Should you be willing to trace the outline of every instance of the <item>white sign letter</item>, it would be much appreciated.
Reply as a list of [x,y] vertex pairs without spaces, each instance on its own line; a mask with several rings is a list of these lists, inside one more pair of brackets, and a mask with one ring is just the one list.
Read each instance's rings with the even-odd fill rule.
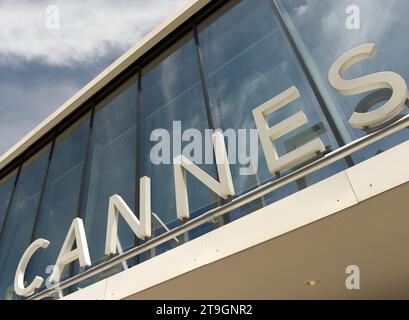
[[30,245],[25,251],[18,265],[15,276],[14,283],[14,290],[17,295],[27,297],[31,295],[42,285],[43,281],[43,277],[36,276],[34,280],[25,288],[24,282],[24,278],[26,269],[29,262],[32,256],[36,251],[37,249],[42,248],[46,249],[50,243],[48,240],[42,239],[38,239],[31,243]]
[[293,86],[280,94],[261,105],[253,110],[253,114],[266,160],[269,170],[273,175],[283,170],[290,168],[314,157],[317,153],[325,151],[325,147],[320,138],[318,138],[306,144],[283,156],[279,157],[274,141],[308,122],[306,115],[301,111],[295,114],[278,124],[272,127],[269,126],[266,120],[267,116],[300,97],[299,91]]
[[[79,218],[75,218],[72,223],[66,237],[61,249],[58,257],[54,265],[53,271],[49,278],[50,282],[55,284],[59,282],[60,276],[63,272],[65,266],[73,261],[78,260],[81,267],[86,267],[91,266],[91,262],[83,223],[83,220]],[[76,248],[72,250],[74,243],[76,244]]]
[[212,139],[218,174],[220,182],[217,181],[196,165],[191,161],[182,155],[177,156],[174,160],[174,168],[175,190],[177,213],[177,217],[181,220],[189,218],[189,209],[187,185],[186,175],[186,171],[189,172],[216,194],[225,199],[230,195],[234,195],[235,193],[226,149],[223,135],[218,131],[212,135]]
[[105,251],[105,255],[115,254],[117,250],[117,244],[118,218],[120,213],[132,230],[139,239],[144,239],[151,236],[151,210],[150,187],[150,180],[147,176],[140,179],[140,222],[133,212],[121,197],[117,195],[110,196],[109,203]]
[[362,113],[354,112],[349,120],[352,127],[362,129],[375,127],[384,123],[390,120],[400,113],[404,109],[407,97],[408,90],[405,80],[397,73],[387,71],[376,73],[350,80],[346,80],[342,78],[342,74],[351,66],[360,61],[373,58],[377,50],[375,44],[369,43],[357,47],[349,51],[339,58],[332,66],[329,72],[328,76],[330,84],[340,93],[344,95],[355,95],[378,89],[387,88],[391,89],[393,92],[391,97],[384,105],[373,111]]

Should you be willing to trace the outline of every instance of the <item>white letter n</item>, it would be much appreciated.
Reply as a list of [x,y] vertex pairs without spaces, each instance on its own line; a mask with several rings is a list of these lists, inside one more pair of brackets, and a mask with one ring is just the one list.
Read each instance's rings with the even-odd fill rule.
[[120,196],[116,195],[111,196],[109,200],[108,218],[105,251],[105,255],[115,254],[117,249],[117,244],[118,220],[119,214],[123,217],[134,233],[139,239],[144,239],[151,236],[151,210],[150,187],[150,180],[147,176],[140,179],[140,209],[139,207],[140,220],[136,217],[134,213]]
[[191,161],[182,155],[177,156],[174,160],[174,168],[175,190],[177,213],[177,217],[181,220],[189,218],[189,209],[187,185],[186,175],[186,171],[189,172],[216,194],[224,199],[235,194],[234,188],[223,135],[217,130],[212,136],[213,147],[216,160],[217,170],[220,182],[217,181],[196,165]]

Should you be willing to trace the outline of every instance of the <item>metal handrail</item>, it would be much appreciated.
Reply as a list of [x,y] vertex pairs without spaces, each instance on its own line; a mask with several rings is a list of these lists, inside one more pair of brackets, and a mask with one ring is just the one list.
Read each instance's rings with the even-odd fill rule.
[[51,288],[42,291],[30,297],[29,300],[38,300],[52,295],[56,292],[65,289],[113,267],[148,250],[179,236],[203,224],[211,221],[231,211],[249,203],[279,188],[284,186],[350,155],[384,138],[409,126],[409,113],[395,122],[379,130],[345,145],[302,167],[274,181],[269,182],[247,193],[242,195],[219,207],[212,209],[201,215],[169,231],[147,241],[141,245],[130,249],[123,253],[116,256],[109,260],[91,268],[69,279],[65,280]]

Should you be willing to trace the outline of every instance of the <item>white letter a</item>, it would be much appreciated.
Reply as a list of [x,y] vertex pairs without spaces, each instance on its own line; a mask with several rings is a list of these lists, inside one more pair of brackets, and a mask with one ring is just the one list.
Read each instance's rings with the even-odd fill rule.
[[[86,267],[91,266],[91,262],[83,223],[83,220],[79,218],[75,218],[72,223],[66,237],[58,257],[54,265],[53,271],[48,280],[53,283],[58,283],[60,279],[60,275],[64,273],[63,272],[65,266],[73,261],[78,260],[81,267]],[[72,249],[75,243],[77,248]]]

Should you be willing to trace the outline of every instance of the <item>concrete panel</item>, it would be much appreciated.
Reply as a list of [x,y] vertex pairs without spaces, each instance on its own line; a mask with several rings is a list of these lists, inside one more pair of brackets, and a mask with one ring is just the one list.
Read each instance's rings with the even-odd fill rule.
[[409,181],[409,140],[376,156],[369,159],[346,170],[347,175],[358,200],[362,201]]
[[108,280],[104,279],[83,289],[77,291],[73,293],[62,298],[62,300],[104,300],[105,298],[106,285],[107,281]]

